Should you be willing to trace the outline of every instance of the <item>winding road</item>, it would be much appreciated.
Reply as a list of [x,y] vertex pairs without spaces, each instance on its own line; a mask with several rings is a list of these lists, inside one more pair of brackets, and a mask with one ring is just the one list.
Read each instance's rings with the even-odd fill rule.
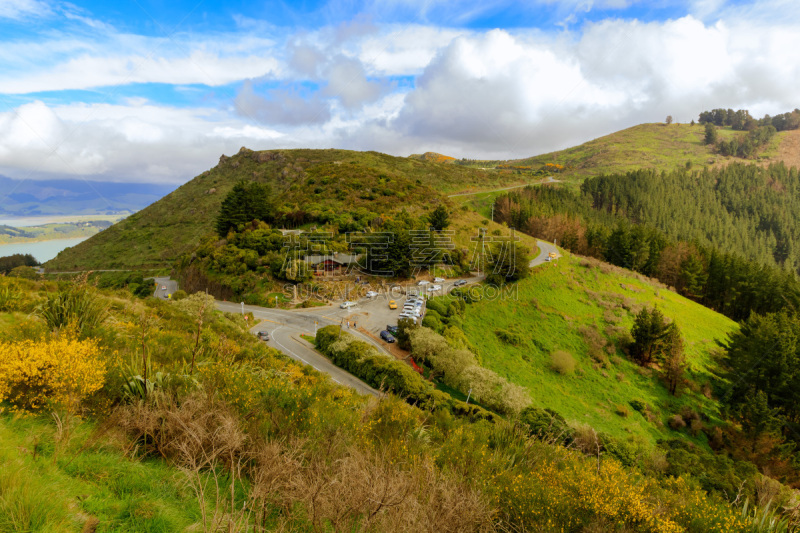
[[[341,319],[330,315],[338,309],[329,307],[313,309],[291,310],[274,309],[217,301],[218,310],[236,313],[250,312],[261,322],[251,327],[251,332],[266,331],[270,332],[270,339],[267,343],[290,357],[319,371],[327,374],[337,383],[351,387],[361,393],[379,396],[379,392],[334,364],[324,356],[315,350],[310,343],[301,338],[302,334],[313,336],[316,328],[341,323]],[[389,355],[378,342],[350,328],[349,333],[377,347],[381,353]]]
[[[316,329],[329,325],[341,325],[352,335],[375,346],[379,352],[389,357],[393,357],[381,344],[373,338],[355,329],[347,329],[346,321],[353,311],[333,306],[288,310],[247,305],[241,303],[216,301],[218,310],[234,313],[251,313],[259,321],[250,328],[250,332],[268,331],[271,339],[266,343],[290,357],[319,371],[327,374],[338,383],[352,388],[363,394],[379,396],[379,392],[334,364],[319,352],[300,335],[314,336]],[[553,252],[560,256],[558,249],[551,243],[538,240],[539,255],[529,263],[532,268],[547,262],[548,254]],[[177,282],[166,278],[155,278],[158,284],[155,296],[163,298],[177,290]],[[468,282],[479,282],[483,276],[474,276]],[[447,288],[452,287],[452,281],[444,285]],[[167,291],[162,290],[161,286],[167,286]]]

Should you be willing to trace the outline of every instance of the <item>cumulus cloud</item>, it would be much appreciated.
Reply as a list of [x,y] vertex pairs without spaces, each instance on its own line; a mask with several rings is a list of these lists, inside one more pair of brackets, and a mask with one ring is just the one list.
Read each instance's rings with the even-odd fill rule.
[[328,84],[324,95],[338,99],[346,110],[355,110],[367,103],[374,102],[389,88],[383,83],[368,80],[362,64],[355,59],[337,58],[327,68],[325,74]]
[[270,99],[255,93],[253,81],[247,80],[243,84],[234,101],[237,112],[242,116],[263,123],[270,124],[291,125],[318,124],[326,122],[330,119],[331,115],[328,104],[317,95],[306,98],[287,90],[274,90],[269,92]]
[[0,114],[0,173],[13,177],[40,179],[71,176],[118,181],[181,183],[213,166],[222,153],[233,153],[244,145],[257,149],[266,149],[274,146],[272,141],[281,137],[281,133],[273,129],[243,124],[214,109],[181,109],[134,102],[129,105],[85,104],[51,107],[37,101]]
[[[749,108],[754,115],[773,114],[798,108],[795,89],[800,83],[800,33],[795,22],[763,24],[714,5],[718,17],[711,22],[694,15],[655,23],[615,18],[586,24],[579,32],[547,32],[534,29],[480,31],[415,25],[371,25],[367,22],[292,35],[281,41],[244,34],[222,39],[180,37],[180,48],[138,36],[109,36],[115,45],[107,52],[100,43],[76,39],[36,43],[13,43],[0,49],[0,63],[14,67],[0,74],[0,92],[14,93],[142,82],[217,84],[241,82],[241,88],[232,99],[215,98],[213,105],[179,108],[135,98],[115,105],[27,103],[0,114],[0,172],[16,177],[29,171],[37,175],[78,174],[107,179],[181,182],[214,165],[221,152],[232,153],[242,145],[255,149],[283,147],[335,147],[382,151],[398,155],[431,150],[459,157],[518,158],[564,148],[638,123],[663,121],[667,114],[684,123],[713,107]],[[26,63],[51,48],[48,63],[38,70],[25,70]],[[154,46],[157,53],[145,54],[139,47]]]

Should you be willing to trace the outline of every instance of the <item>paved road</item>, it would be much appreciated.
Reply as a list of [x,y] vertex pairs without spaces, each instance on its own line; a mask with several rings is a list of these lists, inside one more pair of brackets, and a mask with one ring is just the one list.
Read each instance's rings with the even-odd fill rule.
[[172,280],[167,276],[165,277],[146,278],[149,279],[153,279],[156,286],[154,293],[154,297],[164,299],[168,299],[168,295],[172,294],[178,290],[178,281]]
[[[312,345],[301,338],[301,334],[313,336],[316,329],[328,325],[345,325],[345,330],[356,337],[373,345],[383,354],[392,357],[384,347],[381,341],[354,329],[347,329],[346,321],[358,320],[363,328],[375,335],[389,323],[395,323],[405,294],[395,294],[390,290],[371,299],[365,298],[356,299],[357,305],[349,309],[341,309],[336,305],[305,309],[286,310],[248,305],[232,302],[216,301],[217,309],[233,313],[250,312],[259,321],[249,329],[254,334],[261,330],[270,332],[269,344],[292,358],[331,376],[334,381],[352,388],[363,394],[380,395],[377,391],[335,365],[314,349]],[[531,268],[545,263],[550,252],[558,254],[558,250],[553,244],[539,240],[540,254],[530,262]],[[177,290],[177,282],[166,278],[155,278],[159,284],[155,296],[162,297]],[[409,285],[401,288],[402,292],[424,292],[425,287]],[[399,303],[398,310],[388,310],[388,299],[394,299]],[[456,280],[450,280],[442,284],[443,292],[447,292]],[[478,275],[467,279],[469,283],[480,282],[484,276]],[[167,286],[167,291],[162,290],[161,286]]]
[[542,264],[548,261],[549,253],[555,253],[557,257],[560,257],[561,255],[556,246],[551,243],[541,240],[537,240],[537,244],[541,251],[539,255],[531,261],[529,266],[532,268]]
[[[337,383],[348,386],[363,394],[380,395],[377,391],[332,363],[325,357],[319,353],[308,343],[300,337],[301,334],[314,335],[314,321],[318,322],[318,327],[340,322],[325,317],[320,312],[312,313],[289,311],[244,305],[244,311],[253,313],[254,318],[261,320],[249,330],[255,334],[259,331],[269,331],[270,339],[267,343],[295,360],[311,366],[319,371],[327,374]],[[224,311],[233,312],[242,312],[242,305],[230,302],[217,302],[217,308]],[[351,330],[349,332],[364,340],[377,344],[367,337]]]

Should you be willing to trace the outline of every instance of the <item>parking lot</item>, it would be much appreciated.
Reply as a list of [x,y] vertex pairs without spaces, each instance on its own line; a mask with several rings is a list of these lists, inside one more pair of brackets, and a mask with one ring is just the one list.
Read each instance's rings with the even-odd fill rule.
[[[333,314],[345,320],[345,327],[349,321],[350,327],[357,327],[364,330],[377,339],[381,331],[386,329],[387,325],[397,325],[401,313],[410,296],[416,295],[423,303],[418,324],[425,315],[425,302],[427,297],[438,296],[448,293],[457,280],[453,279],[436,284],[441,288],[431,291],[426,289],[434,283],[421,286],[413,284],[393,287],[374,291],[378,294],[370,298],[366,296],[354,301],[356,305],[345,310],[338,307]],[[393,300],[396,304],[398,309],[390,309],[389,304]]]

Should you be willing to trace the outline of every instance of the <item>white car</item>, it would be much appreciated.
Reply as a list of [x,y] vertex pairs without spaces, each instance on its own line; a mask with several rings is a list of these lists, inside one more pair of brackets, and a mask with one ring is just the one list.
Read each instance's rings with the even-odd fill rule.
[[353,307],[357,305],[356,302],[350,301],[346,301],[341,304],[340,303],[340,308],[345,309],[347,309]]
[[377,296],[379,294],[375,291],[369,291],[366,293],[366,297],[369,298],[373,298]]
[[445,278],[439,277],[435,277],[433,281],[435,282],[433,283],[442,283],[446,281]]
[[427,287],[428,292],[441,290],[442,286],[437,284]]
[[422,280],[418,282],[418,286],[424,286],[429,284],[430,282],[426,280]]

